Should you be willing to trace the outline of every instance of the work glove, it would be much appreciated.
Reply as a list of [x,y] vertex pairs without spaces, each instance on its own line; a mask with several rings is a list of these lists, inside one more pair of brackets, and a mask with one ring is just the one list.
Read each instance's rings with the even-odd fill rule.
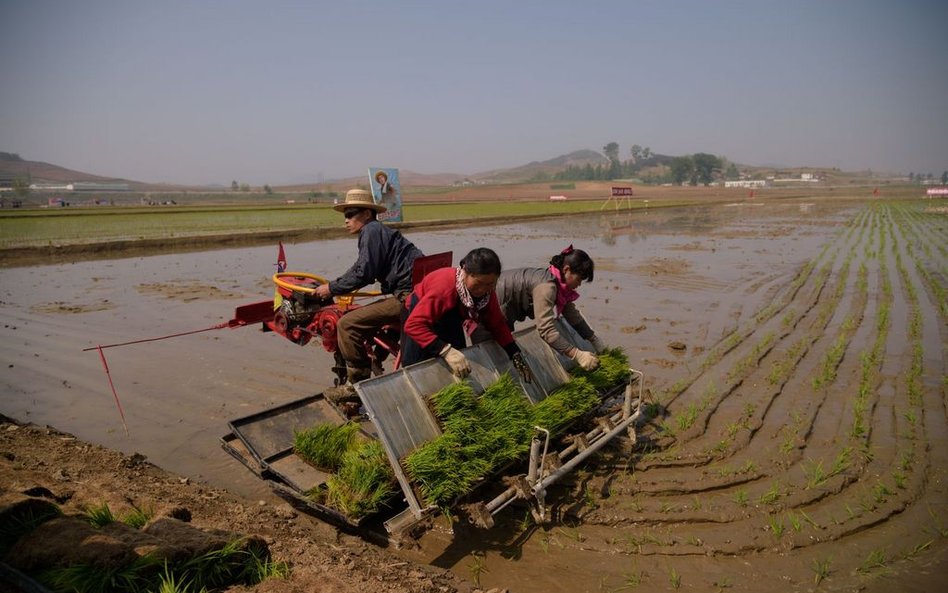
[[439,354],[446,362],[454,375],[460,378],[464,378],[471,372],[471,368],[464,354],[450,345],[446,345]]
[[591,344],[593,348],[596,353],[601,353],[607,348],[604,342],[597,335],[593,335],[590,339]]
[[518,372],[522,380],[527,383],[532,383],[534,379],[533,373],[523,356],[521,352],[516,352],[511,358],[511,362]]
[[599,358],[593,353],[575,348],[571,351],[570,357],[579,364],[581,368],[587,371],[593,370],[599,366]]

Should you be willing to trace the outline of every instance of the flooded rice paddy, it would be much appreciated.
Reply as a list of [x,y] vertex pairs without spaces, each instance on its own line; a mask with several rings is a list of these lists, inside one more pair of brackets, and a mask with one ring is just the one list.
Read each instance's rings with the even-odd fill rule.
[[[544,221],[405,234],[428,254],[453,249],[455,262],[473,247],[492,247],[508,267],[541,266],[568,244],[587,250],[596,260],[595,281],[582,286],[579,307],[609,345],[621,346],[644,377],[653,416],[639,431],[639,443],[617,443],[549,494],[553,522],[536,526],[524,508],[511,507],[498,516],[499,525],[486,533],[443,518],[413,546],[399,551],[404,557],[446,567],[486,587],[506,587],[515,592],[674,590],[710,591],[927,590],[945,578],[948,555],[946,378],[948,219],[924,202],[788,200],[638,212],[614,211]],[[168,470],[254,497],[271,496],[262,483],[218,446],[229,421],[330,387],[332,358],[315,343],[303,348],[256,328],[212,329],[230,318],[234,307],[271,298],[276,246],[2,269],[0,412],[20,420],[49,425],[126,453],[138,452]],[[289,269],[336,277],[356,256],[354,238],[286,245]],[[103,350],[124,416],[127,434],[98,352],[87,348],[203,329],[209,331]]]

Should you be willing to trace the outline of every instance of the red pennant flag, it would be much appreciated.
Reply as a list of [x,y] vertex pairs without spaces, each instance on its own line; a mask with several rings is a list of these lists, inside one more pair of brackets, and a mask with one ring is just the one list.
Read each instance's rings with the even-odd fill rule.
[[282,241],[279,241],[279,249],[277,262],[276,264],[278,273],[284,272],[286,270],[287,264],[286,258]]

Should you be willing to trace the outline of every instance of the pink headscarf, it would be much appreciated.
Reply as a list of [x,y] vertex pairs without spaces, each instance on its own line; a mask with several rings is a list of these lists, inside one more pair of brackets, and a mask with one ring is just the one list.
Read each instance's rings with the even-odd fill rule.
[[[550,265],[549,270],[553,275],[557,283],[556,303],[555,304],[558,316],[562,314],[562,311],[566,304],[570,303],[578,299],[580,294],[566,285],[561,273],[559,269],[554,265]],[[571,245],[563,250],[561,254],[566,255],[573,251],[573,246]]]

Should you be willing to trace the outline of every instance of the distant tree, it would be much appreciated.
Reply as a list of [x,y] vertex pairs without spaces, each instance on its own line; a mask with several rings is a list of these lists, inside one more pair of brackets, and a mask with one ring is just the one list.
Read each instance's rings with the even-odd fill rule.
[[239,190],[239,186],[237,181],[235,180],[233,180],[231,184],[231,191],[235,191],[235,192]]
[[942,173],[941,178],[941,183],[944,184],[948,184],[948,170],[947,170]]
[[250,190],[250,185],[247,183],[241,183],[240,186],[240,191],[245,192],[249,192]]
[[268,185],[270,184],[264,184],[263,189],[265,193],[269,195],[273,193],[272,187]]
[[638,162],[642,157],[642,148],[639,144],[634,144],[631,148],[630,152],[633,162]]
[[695,166],[691,156],[680,156],[673,159],[671,163],[671,173],[674,184],[683,184],[685,180],[689,180],[694,176]]
[[651,158],[652,155],[653,157],[651,149],[648,147],[644,147],[642,153],[642,158],[646,160],[650,158]]
[[602,148],[603,152],[607,158],[611,161],[618,161],[619,157],[619,145],[615,142],[610,142]]
[[740,175],[739,171],[734,163],[730,163],[726,170],[725,175],[726,179],[731,180],[735,180],[739,179]]
[[715,171],[721,169],[721,159],[717,156],[706,153],[697,153],[692,156],[692,160],[694,165],[694,177],[693,182],[707,185],[713,182]]
[[910,183],[914,182],[915,176],[914,172],[910,172],[908,176],[908,177]]

